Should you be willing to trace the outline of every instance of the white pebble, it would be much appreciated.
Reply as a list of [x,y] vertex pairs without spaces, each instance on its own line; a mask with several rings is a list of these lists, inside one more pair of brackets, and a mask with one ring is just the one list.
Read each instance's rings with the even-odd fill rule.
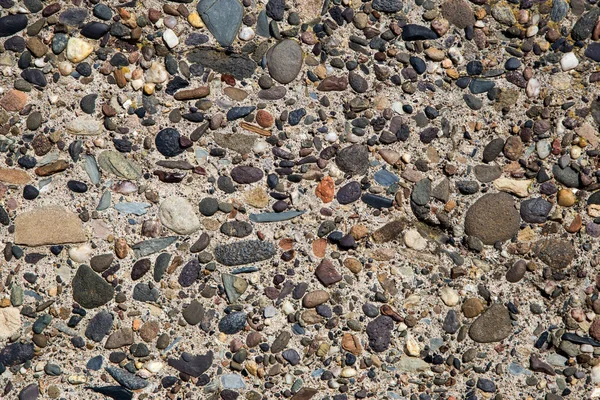
[[163,39],[165,43],[169,48],[173,48],[177,46],[179,44],[179,40],[176,34],[170,29],[166,29],[163,33]]
[[404,241],[407,247],[417,250],[424,250],[427,246],[427,240],[422,237],[416,229],[412,229],[407,231],[404,235]]
[[573,52],[569,52],[569,53],[564,54],[560,61],[561,67],[563,71],[568,71],[573,69],[577,67],[579,63],[579,61]]
[[541,88],[541,85],[539,81],[535,78],[531,78],[528,82],[527,84],[526,91],[527,96],[531,98],[534,98],[539,96]]
[[333,132],[328,132],[325,137],[325,140],[331,143],[333,143],[337,141],[338,139],[338,137],[337,133]]
[[242,28],[238,36],[240,40],[247,41],[251,40],[255,37],[255,33],[253,29],[250,27],[246,27]]
[[440,296],[442,300],[447,306],[451,307],[457,305],[459,301],[459,296],[457,292],[453,289],[449,287],[445,287],[440,290]]
[[69,256],[72,260],[76,262],[81,263],[85,262],[90,259],[93,252],[92,247],[87,243],[80,246],[69,249]]

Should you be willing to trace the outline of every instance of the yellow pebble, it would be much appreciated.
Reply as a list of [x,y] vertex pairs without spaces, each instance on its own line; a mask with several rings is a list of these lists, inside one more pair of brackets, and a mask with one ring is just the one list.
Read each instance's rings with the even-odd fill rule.
[[201,18],[197,12],[196,12],[189,14],[189,15],[187,19],[190,24],[191,25],[196,28],[203,28],[204,24]]
[[571,190],[567,189],[561,189],[558,193],[557,197],[557,201],[559,205],[565,207],[569,207],[573,205],[575,203],[576,199],[574,194]]

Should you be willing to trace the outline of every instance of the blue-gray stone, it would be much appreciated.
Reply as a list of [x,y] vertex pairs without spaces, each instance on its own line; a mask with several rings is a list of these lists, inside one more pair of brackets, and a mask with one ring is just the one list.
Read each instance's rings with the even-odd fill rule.
[[137,390],[145,388],[149,382],[123,369],[108,366],[104,369],[122,386],[130,390]]
[[45,75],[41,70],[33,68],[29,68],[22,71],[21,76],[25,80],[33,85],[41,87],[45,87],[47,85],[47,81]]
[[374,208],[389,208],[393,206],[393,200],[377,195],[370,193],[366,193],[360,198],[364,203]]
[[234,41],[241,26],[243,14],[243,8],[238,0],[201,0],[197,6],[197,10],[208,29],[213,35],[219,44],[224,47],[230,46]]
[[212,351],[208,351],[206,355],[201,355],[195,356],[187,352],[183,352],[180,359],[168,358],[168,364],[179,371],[193,377],[197,377],[201,375],[211,367],[213,362],[214,357]]
[[496,386],[493,381],[490,380],[485,378],[478,378],[477,385],[478,388],[483,391],[488,393],[492,393],[496,391]]
[[241,389],[245,388],[245,385],[242,378],[237,374],[224,374],[222,375],[221,376],[221,383],[224,389]]
[[564,0],[553,0],[552,5],[553,5],[550,14],[552,21],[559,22],[566,17],[567,13],[568,13],[569,7],[568,3]]
[[597,62],[600,62],[600,43],[595,42],[591,42],[588,46],[585,51],[584,55],[589,58]]
[[35,321],[32,328],[33,332],[37,334],[41,334],[44,330],[50,323],[52,321],[52,317],[48,314],[43,314]]
[[188,53],[187,58],[190,63],[198,63],[219,73],[224,74],[230,74],[240,80],[251,77],[256,69],[257,65],[252,59],[245,55],[235,53],[231,53],[205,48],[199,48]]
[[97,207],[96,208],[97,211],[101,211],[105,210],[109,208],[111,204],[111,192],[107,190],[102,195]]
[[424,206],[428,203],[431,196],[431,182],[428,178],[424,178],[417,182],[414,187],[411,193],[411,201],[420,206]]
[[56,33],[53,38],[52,41],[52,50],[54,54],[60,54],[66,47],[68,43],[68,37],[66,34],[62,33]]
[[523,201],[520,206],[520,213],[521,217],[525,222],[530,223],[542,223],[546,222],[547,217],[550,212],[552,208],[552,203],[549,202],[541,197],[537,197]]
[[85,332],[85,336],[89,339],[95,342],[101,342],[111,329],[113,325],[114,318],[112,314],[105,310],[102,310],[93,317],[89,322]]
[[178,155],[182,153],[185,149],[180,146],[180,133],[176,129],[170,128],[165,128],[160,131],[157,135],[155,139],[155,144],[157,149],[163,156],[168,157],[173,157]]
[[471,93],[476,94],[485,93],[495,87],[495,83],[492,81],[480,79],[473,79],[470,84],[469,87]]
[[140,216],[146,214],[147,210],[151,205],[150,203],[140,202],[123,202],[117,203],[114,207],[119,213],[126,214],[132,214]]
[[88,369],[94,371],[98,371],[102,367],[104,359],[101,355],[92,358],[87,362],[86,367]]
[[132,248],[135,252],[136,258],[140,258],[157,252],[167,247],[176,241],[178,237],[176,236],[170,236],[168,237],[163,237],[145,240],[146,241],[139,242],[133,245]]
[[259,13],[256,28],[256,34],[263,37],[270,37],[269,23],[266,12],[267,11],[263,10]]
[[157,301],[160,295],[159,290],[155,287],[151,287],[146,283],[139,283],[134,287],[132,296],[134,300],[145,302],[153,302]]
[[230,335],[234,334],[241,331],[246,325],[246,320],[247,316],[245,312],[233,312],[224,316],[219,322],[218,326],[220,332]]
[[246,117],[248,115],[253,112],[256,108],[255,106],[243,106],[239,107],[232,107],[227,113],[227,120],[230,121]]
[[91,155],[83,155],[84,164],[83,165],[84,169],[89,177],[91,182],[95,185],[100,182],[100,174],[98,166],[95,158]]
[[385,169],[381,169],[374,174],[374,178],[376,182],[385,187],[390,186],[398,182],[399,178],[394,174],[390,172]]
[[290,220],[303,214],[307,211],[303,210],[301,211],[287,211],[279,213],[269,212],[258,214],[250,214],[249,219],[254,222],[260,223],[265,222],[274,222]]

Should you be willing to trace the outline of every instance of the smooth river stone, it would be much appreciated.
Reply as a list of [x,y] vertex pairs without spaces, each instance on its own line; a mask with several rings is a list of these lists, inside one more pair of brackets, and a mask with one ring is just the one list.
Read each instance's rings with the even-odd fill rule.
[[296,41],[289,39],[281,41],[270,49],[267,54],[267,64],[269,73],[273,79],[282,84],[287,84],[293,81],[299,73],[302,67],[302,58],[303,56],[301,47]]

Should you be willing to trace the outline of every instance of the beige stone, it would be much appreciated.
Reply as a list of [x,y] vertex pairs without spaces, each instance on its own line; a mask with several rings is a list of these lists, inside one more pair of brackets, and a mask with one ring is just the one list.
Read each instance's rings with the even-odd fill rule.
[[67,44],[66,56],[69,60],[69,61],[77,63],[82,61],[90,55],[93,51],[93,46],[85,40],[78,38],[71,37]]
[[8,168],[0,168],[0,181],[11,184],[16,184],[20,185],[29,183],[30,179],[29,175],[25,171],[16,169]]
[[11,337],[18,332],[21,326],[21,322],[20,313],[19,309],[15,307],[9,307],[0,309],[0,340],[5,340]]
[[15,243],[28,246],[36,246],[56,244],[74,243],[78,243],[86,241],[86,236],[83,230],[81,221],[75,213],[72,213],[60,206],[45,206],[18,215],[15,220]]

